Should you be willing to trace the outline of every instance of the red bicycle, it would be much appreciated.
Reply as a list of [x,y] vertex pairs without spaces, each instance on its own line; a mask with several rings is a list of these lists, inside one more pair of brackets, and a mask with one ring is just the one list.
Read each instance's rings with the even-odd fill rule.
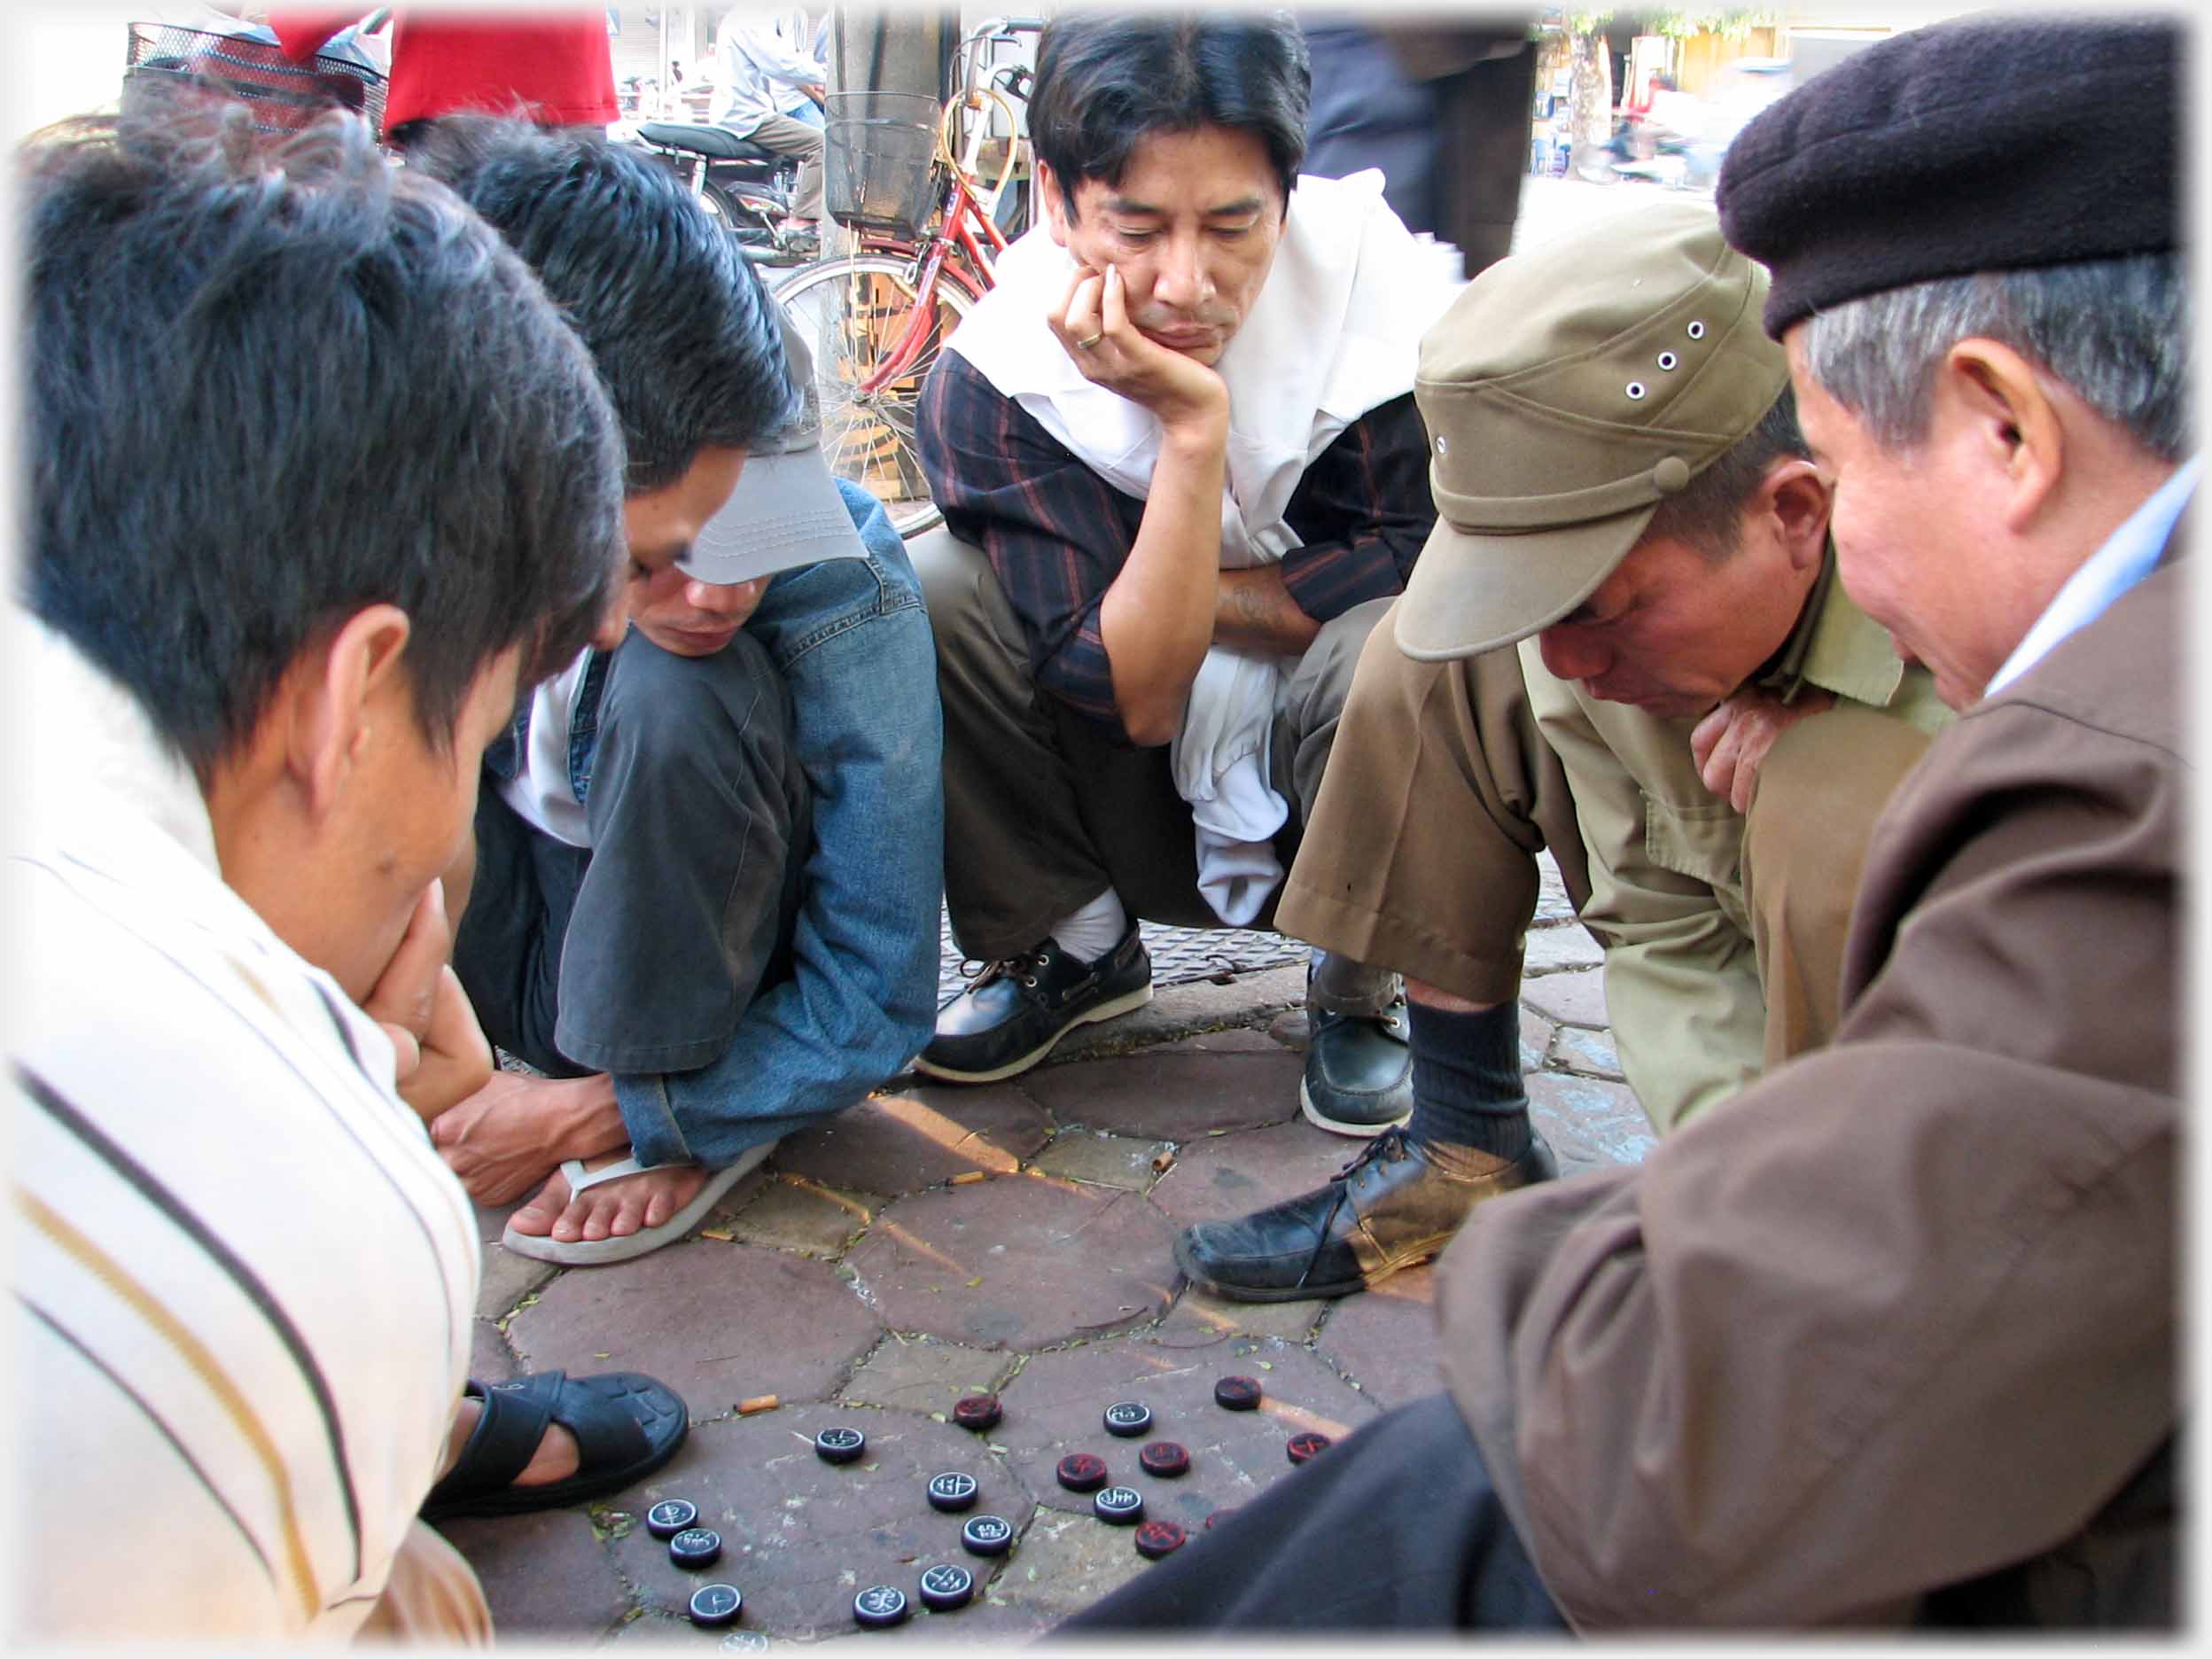
[[[813,350],[822,410],[822,442],[834,473],[861,484],[876,496],[901,536],[911,537],[941,522],[915,449],[915,412],[922,386],[948,336],[992,284],[994,257],[1009,245],[997,216],[1001,196],[1017,169],[1025,141],[1017,100],[1024,97],[1030,72],[1024,65],[986,62],[986,56],[1042,28],[1040,19],[993,19],[962,42],[962,88],[940,107],[923,96],[878,91],[830,94],[825,145],[825,196],[830,213],[858,238],[856,253],[802,268],[770,290],[803,331]],[[985,185],[982,171],[995,160],[995,177]]]

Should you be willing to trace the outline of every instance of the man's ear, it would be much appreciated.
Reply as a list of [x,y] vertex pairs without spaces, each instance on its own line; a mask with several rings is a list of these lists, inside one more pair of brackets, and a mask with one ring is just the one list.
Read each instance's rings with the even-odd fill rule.
[[1788,455],[1771,463],[1761,483],[1758,498],[1761,510],[1771,518],[1793,569],[1801,571],[1818,566],[1825,555],[1826,532],[1833,502],[1832,490],[1811,460]]
[[1055,244],[1064,248],[1068,245],[1068,213],[1058,179],[1048,163],[1040,157],[1032,157],[1033,179],[1032,199],[1043,202],[1049,234]]
[[298,682],[288,689],[287,767],[304,794],[310,816],[323,818],[338,800],[375,734],[375,721],[410,717],[408,699],[393,695],[401,689],[400,663],[412,627],[407,613],[390,604],[377,604],[355,612],[332,635],[318,663],[310,658],[297,666]]
[[1965,458],[1998,487],[2006,526],[2015,533],[2025,529],[2049,503],[2060,483],[2066,457],[2065,429],[2060,412],[2033,365],[2011,347],[1989,339],[1973,338],[1954,344],[1938,369],[1931,401],[1930,440],[1961,445]]

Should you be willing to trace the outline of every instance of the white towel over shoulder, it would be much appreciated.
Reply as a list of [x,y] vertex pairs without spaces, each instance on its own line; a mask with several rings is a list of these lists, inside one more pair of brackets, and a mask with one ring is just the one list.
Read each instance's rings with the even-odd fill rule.
[[[1420,338],[1457,292],[1446,253],[1417,241],[1382,199],[1382,175],[1371,169],[1342,180],[1301,177],[1292,195],[1283,238],[1260,295],[1217,365],[1231,395],[1219,563],[1227,569],[1277,561],[1298,541],[1281,516],[1306,469],[1346,427],[1369,410],[1412,390]],[[1283,659],[1214,646],[1193,683],[1171,759],[1179,791],[1194,810],[1201,891],[1217,915],[1232,926],[1250,922],[1282,876],[1270,843],[1289,810],[1269,780],[1269,734]],[[1074,263],[1040,223],[1015,243],[997,262],[997,284],[948,343],[1080,460],[1127,495],[1146,498],[1158,451],[1159,424],[1147,410],[1086,380],[1044,321],[1066,292]]]

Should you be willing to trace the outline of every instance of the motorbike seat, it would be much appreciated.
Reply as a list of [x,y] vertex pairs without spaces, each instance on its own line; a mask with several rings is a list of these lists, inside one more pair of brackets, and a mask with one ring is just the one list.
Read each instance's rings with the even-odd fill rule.
[[711,124],[643,123],[636,129],[639,137],[659,146],[702,154],[713,160],[773,164],[784,159],[777,152]]

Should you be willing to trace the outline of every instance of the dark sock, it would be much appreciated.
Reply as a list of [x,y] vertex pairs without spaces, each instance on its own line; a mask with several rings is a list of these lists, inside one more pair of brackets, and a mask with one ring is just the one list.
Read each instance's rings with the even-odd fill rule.
[[1517,1002],[1505,1002],[1478,1013],[1444,1011],[1408,1000],[1414,1106],[1406,1133],[1438,1166],[1453,1174],[1484,1174],[1527,1153],[1533,1136],[1519,1062],[1519,1010]]

